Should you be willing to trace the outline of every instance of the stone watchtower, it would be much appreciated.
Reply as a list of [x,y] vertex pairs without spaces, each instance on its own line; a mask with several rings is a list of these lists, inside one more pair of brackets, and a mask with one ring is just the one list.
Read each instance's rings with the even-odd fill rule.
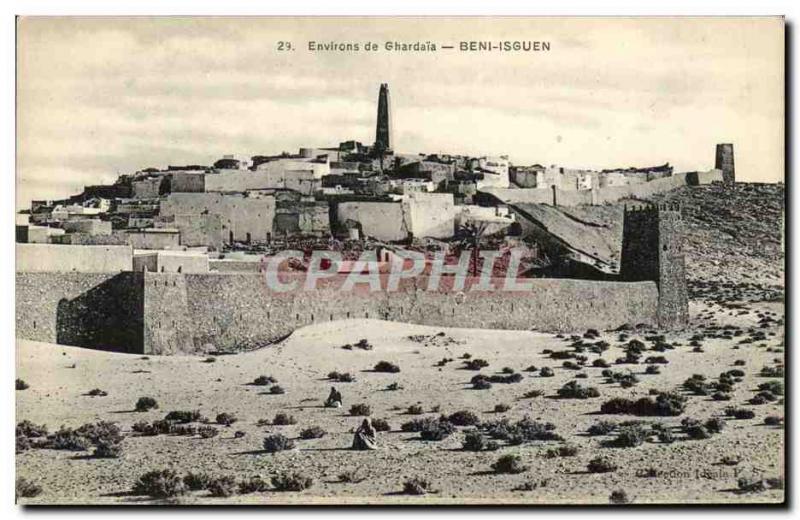
[[723,183],[733,185],[735,182],[735,176],[734,157],[733,144],[729,143],[724,143],[716,145],[715,168],[722,171],[723,179]]
[[658,309],[658,323],[661,328],[670,329],[683,328],[688,322],[688,298],[683,247],[683,221],[680,208],[677,204],[660,204],[624,210],[623,237],[620,276],[624,281],[644,281],[651,280],[656,282],[659,294]]

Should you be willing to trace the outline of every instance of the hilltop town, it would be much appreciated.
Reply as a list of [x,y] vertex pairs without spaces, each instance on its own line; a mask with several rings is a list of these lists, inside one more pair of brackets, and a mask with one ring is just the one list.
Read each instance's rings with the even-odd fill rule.
[[[715,181],[733,182],[732,145],[720,145],[716,168],[705,172],[676,173],[669,164],[650,167],[592,171],[553,165],[513,165],[507,156],[468,157],[463,155],[398,153],[393,150],[391,107],[388,85],[383,84],[379,92],[375,142],[368,146],[352,139],[328,148],[300,148],[298,152],[246,157],[227,155],[210,165],[170,165],[164,168],[149,167],[121,176],[111,185],[87,185],[82,192],[63,200],[36,200],[18,215],[17,238],[18,243],[84,246],[131,246],[135,270],[147,269],[161,272],[258,271],[261,256],[297,246],[304,250],[331,248],[363,250],[383,246],[391,250],[407,247],[418,249],[456,247],[478,234],[505,245],[523,242],[540,252],[536,267],[563,270],[568,260],[576,260],[615,273],[619,261],[557,230],[558,225],[546,226],[554,214],[531,215],[525,207],[596,205],[650,195],[684,185],[708,184]],[[65,248],[31,248],[31,255],[22,254],[20,270],[88,270],[84,257],[55,254]],[[532,240],[524,229],[530,225],[545,225],[547,233]],[[730,163],[723,163],[722,149]]]
[[[146,168],[59,201],[37,201],[18,214],[16,251],[17,429],[18,495],[33,503],[347,503],[640,503],[779,502],[783,500],[783,185],[736,183],[732,143],[719,143],[708,171],[678,172],[670,165],[599,170],[513,164],[508,157],[401,153],[394,150],[389,86],[380,85],[374,143],[347,141],[331,148],[301,148],[297,154],[224,156],[213,164]],[[423,260],[419,270],[404,270],[412,253]],[[404,269],[392,284],[396,264]],[[376,275],[377,289],[364,274]]]

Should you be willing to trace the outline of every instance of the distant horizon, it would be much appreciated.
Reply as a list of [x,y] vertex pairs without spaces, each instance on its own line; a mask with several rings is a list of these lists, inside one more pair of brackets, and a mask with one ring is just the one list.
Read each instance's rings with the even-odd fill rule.
[[[150,167],[191,164],[210,165],[225,154],[248,155],[294,153],[301,147],[331,147],[348,140],[374,143],[378,87],[388,82],[392,95],[393,145],[397,154],[506,155],[514,166],[538,164],[597,170],[671,164],[677,172],[713,169],[716,143],[734,143],[737,181],[776,183],[784,181],[783,20],[779,18],[581,18],[357,18],[273,18],[23,18],[18,19],[17,209],[28,207],[32,199],[63,199],[80,192],[85,185],[110,184],[119,176]],[[305,41],[419,41],[456,42],[466,35],[475,40],[536,38],[553,42],[548,53],[359,53],[310,52],[302,48]],[[294,41],[294,53],[280,53],[273,47],[277,40]]]

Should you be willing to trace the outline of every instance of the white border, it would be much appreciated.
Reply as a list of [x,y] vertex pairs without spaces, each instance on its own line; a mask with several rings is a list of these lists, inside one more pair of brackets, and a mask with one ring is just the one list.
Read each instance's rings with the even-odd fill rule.
[[[631,15],[741,15],[785,15],[793,25],[792,40],[797,40],[797,24],[800,19],[800,2],[787,0],[731,1],[663,0],[659,2],[625,1],[560,0],[529,5],[519,1],[496,0],[488,1],[462,0],[458,2],[438,0],[370,1],[341,0],[329,1],[295,0],[274,5],[244,0],[209,1],[205,0],[184,1],[164,0],[154,2],[123,0],[113,1],[71,0],[15,1],[3,2],[0,23],[0,69],[2,73],[0,116],[3,175],[0,199],[8,223],[0,228],[0,239],[13,251],[14,237],[10,220],[14,211],[15,147],[14,115],[15,73],[15,15],[284,15],[554,15]],[[11,431],[14,424],[14,394],[10,386],[14,375],[14,261],[11,252],[0,256],[3,276],[0,280],[0,294],[8,295],[1,301],[0,328],[2,332],[2,387],[6,389],[1,402],[3,412],[0,487],[0,503],[6,519],[34,514],[42,519],[67,514],[75,516],[119,514],[163,518],[176,514],[220,517],[234,512],[239,514],[304,517],[350,514],[368,515],[385,514],[433,518],[442,515],[532,514],[538,517],[556,515],[569,518],[585,514],[606,516],[612,514],[680,515],[689,519],[714,515],[761,514],[765,512],[745,509],[699,510],[603,510],[599,508],[576,510],[540,510],[418,509],[393,510],[361,509],[234,510],[132,510],[127,508],[91,510],[66,510],[28,511],[13,505],[14,467]],[[787,292],[794,304],[789,323],[798,324],[796,292],[791,286]],[[791,120],[795,131],[786,146],[796,150],[797,138],[796,120],[793,113]],[[794,245],[798,243],[797,211],[795,209],[791,230]],[[787,74],[795,68],[796,56],[793,51],[787,64]],[[792,424],[798,416],[795,400],[790,399]],[[798,353],[793,352],[790,373],[796,372]],[[791,206],[796,199],[796,183],[791,183]],[[788,95],[793,100],[798,99],[796,82]],[[798,258],[792,260],[792,271],[797,273]],[[787,491],[787,496],[795,495],[795,485]],[[795,350],[793,344],[787,346],[787,353]],[[787,178],[795,173],[787,171]]]

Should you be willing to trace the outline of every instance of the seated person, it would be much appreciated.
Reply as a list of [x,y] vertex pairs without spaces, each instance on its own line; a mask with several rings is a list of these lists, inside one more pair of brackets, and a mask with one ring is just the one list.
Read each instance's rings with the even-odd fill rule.
[[329,407],[338,408],[342,406],[342,395],[333,386],[329,395],[325,403],[325,407]]

